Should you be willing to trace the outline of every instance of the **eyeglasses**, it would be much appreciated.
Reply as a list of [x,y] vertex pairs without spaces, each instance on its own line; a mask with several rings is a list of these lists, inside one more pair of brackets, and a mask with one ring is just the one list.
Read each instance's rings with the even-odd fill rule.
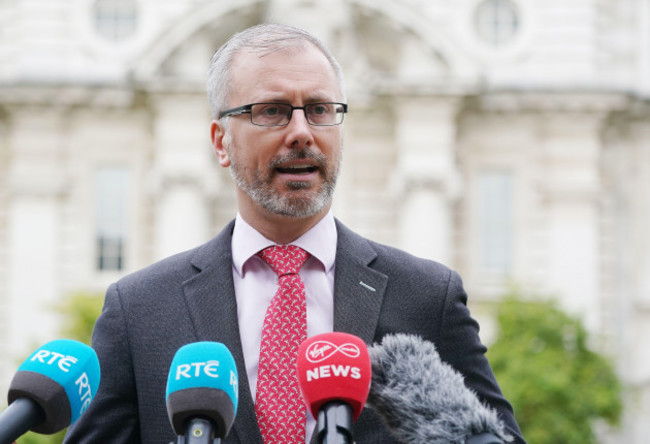
[[294,106],[289,104],[279,103],[255,103],[242,106],[223,111],[219,114],[219,118],[230,116],[236,116],[244,114],[250,114],[251,123],[255,125],[267,127],[284,126],[288,125],[291,119],[293,111],[297,109],[302,109],[309,124],[315,126],[333,126],[341,124],[347,111],[347,104],[332,102],[322,102],[320,103],[313,103],[302,106]]

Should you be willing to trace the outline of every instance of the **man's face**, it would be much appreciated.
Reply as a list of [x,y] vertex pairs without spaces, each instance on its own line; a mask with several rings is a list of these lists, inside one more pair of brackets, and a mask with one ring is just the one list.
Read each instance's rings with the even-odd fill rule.
[[[295,217],[309,217],[329,210],[340,166],[342,143],[342,125],[314,127],[308,123],[302,110],[294,110],[290,123],[281,127],[260,127],[251,123],[249,114],[230,117],[229,128],[223,127],[223,121],[212,122],[213,142],[221,165],[230,169],[238,187],[238,200],[241,213],[262,216],[266,213]],[[247,51],[238,54],[233,62],[231,93],[229,99],[229,108],[253,103],[266,102],[285,103],[300,106],[316,102],[340,102],[342,98],[334,71],[323,54],[310,44],[301,47],[289,48],[263,55]]]

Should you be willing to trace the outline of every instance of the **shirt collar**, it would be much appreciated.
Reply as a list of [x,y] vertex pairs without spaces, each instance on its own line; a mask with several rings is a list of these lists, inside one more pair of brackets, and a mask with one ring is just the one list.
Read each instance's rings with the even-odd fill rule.
[[[331,209],[316,225],[290,244],[299,246],[321,262],[327,274],[334,265],[337,241],[337,233],[334,219]],[[242,276],[244,275],[246,262],[258,252],[276,243],[266,238],[250,225],[237,213],[232,239],[232,250],[233,264],[236,272]]]

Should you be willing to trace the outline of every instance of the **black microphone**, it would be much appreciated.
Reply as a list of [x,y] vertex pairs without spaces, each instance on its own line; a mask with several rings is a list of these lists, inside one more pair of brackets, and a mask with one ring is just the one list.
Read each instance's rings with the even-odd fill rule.
[[73,423],[83,414],[90,404],[99,386],[100,368],[96,353],[92,348],[77,341],[60,339],[47,343],[38,349],[24,361],[11,381],[8,394],[8,407],[0,416],[0,444],[10,444],[23,434],[30,430],[43,434],[53,434]]
[[166,400],[168,415],[173,428],[178,436],[177,444],[218,444],[228,433],[234,421],[238,402],[238,378],[236,364],[232,355],[225,345],[215,342],[198,342],[184,345],[176,352],[171,365],[167,383]]
[[474,392],[465,386],[462,375],[441,360],[434,344],[414,335],[398,334],[385,336],[380,344],[375,344],[368,349],[371,359],[373,376],[367,404],[379,414],[395,437],[405,442],[416,444],[502,444],[513,439],[506,434],[504,424],[499,420],[495,411],[482,404]]

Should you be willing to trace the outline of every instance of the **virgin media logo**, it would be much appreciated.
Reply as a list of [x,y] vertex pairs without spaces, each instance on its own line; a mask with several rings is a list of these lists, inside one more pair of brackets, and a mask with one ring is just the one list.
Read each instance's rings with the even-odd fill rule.
[[360,351],[357,345],[350,343],[346,343],[341,345],[337,345],[331,342],[321,340],[313,343],[306,349],[306,358],[311,363],[316,363],[321,362],[339,353],[340,353],[350,358],[356,358],[360,356]]

